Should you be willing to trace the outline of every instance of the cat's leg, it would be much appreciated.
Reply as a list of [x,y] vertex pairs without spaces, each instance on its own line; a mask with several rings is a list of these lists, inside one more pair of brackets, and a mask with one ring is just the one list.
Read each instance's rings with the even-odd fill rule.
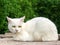
[[46,34],[48,35],[43,35],[42,37],[42,41],[57,41],[58,39],[59,38],[55,35],[51,34]]
[[32,37],[30,36],[25,36],[27,35],[23,36],[19,36],[13,37],[13,40],[18,41],[33,41]]

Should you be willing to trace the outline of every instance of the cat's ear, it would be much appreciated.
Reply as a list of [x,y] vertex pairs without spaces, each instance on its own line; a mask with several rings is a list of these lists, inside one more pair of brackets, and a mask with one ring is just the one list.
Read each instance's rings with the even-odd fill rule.
[[24,16],[20,18],[21,19],[19,20],[24,22],[25,16]]
[[7,18],[8,22],[11,22],[12,19],[8,17]]

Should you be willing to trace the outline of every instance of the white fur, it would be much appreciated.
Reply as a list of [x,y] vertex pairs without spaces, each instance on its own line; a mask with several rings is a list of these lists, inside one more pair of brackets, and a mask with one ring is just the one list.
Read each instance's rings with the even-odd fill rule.
[[[8,24],[8,28],[11,32],[15,33],[14,38],[15,40],[28,41],[54,41],[58,40],[58,34],[57,29],[54,23],[48,19],[43,17],[40,17],[34,18],[30,20],[25,23],[21,20],[24,20],[23,16],[22,18],[14,18],[16,19],[7,18],[9,23]],[[16,27],[14,30],[12,27],[12,25],[15,25]],[[23,27],[19,28],[18,27],[19,25]],[[18,30],[18,32],[15,31]]]

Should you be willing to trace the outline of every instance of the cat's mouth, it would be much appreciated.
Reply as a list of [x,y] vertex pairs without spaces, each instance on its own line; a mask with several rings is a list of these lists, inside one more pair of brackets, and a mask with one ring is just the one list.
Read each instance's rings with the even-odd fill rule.
[[17,29],[16,32],[16,33],[20,33]]
[[18,32],[18,30],[15,31]]
[[16,31],[15,35],[16,34],[20,34],[20,32]]
[[19,33],[17,30],[16,33]]

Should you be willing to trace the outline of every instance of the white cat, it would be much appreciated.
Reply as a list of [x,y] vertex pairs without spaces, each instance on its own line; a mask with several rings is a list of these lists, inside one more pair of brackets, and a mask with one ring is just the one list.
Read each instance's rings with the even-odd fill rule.
[[14,18],[14,19],[7,17],[8,23],[8,28],[11,32],[15,34],[13,37],[15,40],[26,41],[54,41],[58,40],[58,34],[57,29],[54,23],[47,18],[43,17],[40,17],[34,18],[30,20],[25,23],[24,24],[25,15],[24,17],[18,18]]

